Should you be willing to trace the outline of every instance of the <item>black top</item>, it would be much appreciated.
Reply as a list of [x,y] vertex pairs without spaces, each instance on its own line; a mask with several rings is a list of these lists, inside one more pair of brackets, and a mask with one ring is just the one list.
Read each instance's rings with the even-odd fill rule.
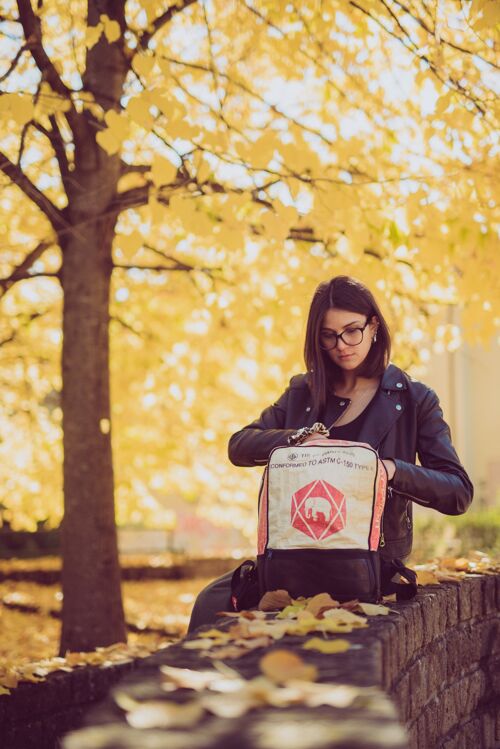
[[[368,411],[373,401],[373,398],[361,413],[352,421],[339,426],[330,427],[329,439],[335,439],[353,441],[359,441],[359,434]],[[325,408],[323,422],[328,429],[334,419],[333,416],[335,405],[332,401],[328,401]]]

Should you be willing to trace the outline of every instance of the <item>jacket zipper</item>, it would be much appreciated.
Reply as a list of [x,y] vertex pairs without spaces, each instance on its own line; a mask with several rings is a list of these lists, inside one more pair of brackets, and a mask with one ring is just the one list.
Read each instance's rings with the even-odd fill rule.
[[407,498],[417,502],[421,504],[428,505],[430,504],[430,501],[415,497],[416,496],[411,495],[406,492],[402,492],[402,495]]

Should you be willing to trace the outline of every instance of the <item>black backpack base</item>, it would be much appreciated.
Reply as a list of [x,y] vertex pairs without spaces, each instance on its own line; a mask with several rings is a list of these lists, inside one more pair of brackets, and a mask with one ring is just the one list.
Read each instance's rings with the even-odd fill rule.
[[[356,598],[361,601],[376,603],[385,595],[395,594],[398,601],[409,600],[417,594],[417,577],[414,571],[404,566],[400,560],[386,560],[377,552],[358,550],[336,550],[335,554],[345,554],[344,561],[338,560],[336,567],[330,559],[325,568],[325,555],[332,552],[314,549],[268,550],[257,558],[257,563],[253,560],[245,560],[233,573],[231,584],[231,601],[234,612],[257,608],[260,600],[266,591],[287,590],[292,598],[307,597],[326,592],[341,603]],[[359,579],[352,575],[353,571],[360,575]],[[403,578],[407,583],[399,582]],[[302,552],[308,556],[301,557]]]

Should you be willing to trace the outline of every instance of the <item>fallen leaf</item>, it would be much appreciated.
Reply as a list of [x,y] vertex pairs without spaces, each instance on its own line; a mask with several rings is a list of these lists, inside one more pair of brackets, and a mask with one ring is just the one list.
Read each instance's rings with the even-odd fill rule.
[[243,640],[235,640],[233,644],[240,646],[246,650],[250,650],[257,649],[262,647],[266,647],[272,644],[273,640],[270,636],[264,636],[262,637],[250,638]]
[[270,591],[266,592],[259,602],[258,607],[259,611],[276,611],[281,610],[288,606],[293,602],[288,592],[284,590],[277,590],[275,591]]
[[314,637],[304,643],[303,648],[306,649],[317,650],[323,653],[327,653],[328,654],[344,652],[350,649],[350,644],[347,640],[339,638],[328,640],[318,637]]
[[314,681],[317,677],[317,670],[315,666],[307,663],[297,654],[289,650],[281,649],[270,651],[260,659],[259,664],[261,671],[272,681],[276,683],[281,684],[293,679],[297,679],[307,681]]
[[250,651],[246,648],[230,644],[213,650],[208,650],[202,654],[205,656],[214,659],[237,659],[243,656]]
[[331,608],[336,608],[339,606],[339,602],[331,598],[331,596],[327,593],[321,593],[309,599],[306,606],[305,611],[310,613],[314,616],[317,617],[320,611],[327,610]]
[[366,618],[359,616],[351,611],[340,608],[337,608],[324,612],[324,619],[339,624],[349,624],[355,627],[361,627],[366,626]]
[[298,603],[294,602],[281,611],[280,613],[275,616],[279,619],[292,618],[296,618],[299,612],[303,611],[305,607],[305,603]]
[[201,639],[205,639],[207,638],[226,641],[232,638],[228,631],[223,631],[218,629],[212,628],[201,633]]
[[214,645],[214,640],[207,638],[203,638],[201,639],[196,639],[183,642],[182,646],[187,649],[191,649],[195,650],[198,649],[202,650],[210,648]]
[[0,686],[4,687],[9,689],[17,687],[19,680],[18,676],[11,671],[0,673]]
[[417,577],[417,581],[418,585],[422,585],[423,586],[436,584],[440,583],[435,573],[431,571],[425,570],[416,570]]
[[200,703],[205,710],[219,717],[228,719],[241,717],[255,707],[258,703],[251,693],[243,689],[228,695],[210,694],[206,695],[201,698]]
[[167,701],[148,701],[142,703],[137,707],[126,713],[127,722],[134,728],[144,729],[155,728],[190,727],[196,724],[200,720],[204,713],[203,707],[198,702],[190,702],[186,704],[179,704]]
[[214,671],[198,671],[190,669],[173,667],[165,665],[160,667],[160,671],[162,675],[162,688],[167,691],[172,691],[179,688],[186,688],[198,691],[209,688],[212,682],[220,677],[218,673]]
[[395,593],[394,593],[392,594],[391,594],[383,596],[383,601],[386,602],[395,602],[397,601],[397,597]]
[[113,691],[113,697],[114,701],[122,710],[126,712],[130,712],[135,709],[139,707],[141,703],[133,698],[128,693],[123,690],[119,688]]
[[386,615],[390,613],[390,609],[388,607],[378,604],[374,604],[370,603],[360,602],[359,607],[363,613],[369,616]]

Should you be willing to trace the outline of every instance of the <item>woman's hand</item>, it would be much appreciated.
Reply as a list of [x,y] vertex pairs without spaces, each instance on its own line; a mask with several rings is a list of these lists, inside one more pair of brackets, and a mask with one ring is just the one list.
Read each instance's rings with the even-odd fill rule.
[[387,471],[388,475],[388,479],[389,481],[394,477],[396,469],[396,466],[393,460],[389,459],[384,459],[382,461]]

